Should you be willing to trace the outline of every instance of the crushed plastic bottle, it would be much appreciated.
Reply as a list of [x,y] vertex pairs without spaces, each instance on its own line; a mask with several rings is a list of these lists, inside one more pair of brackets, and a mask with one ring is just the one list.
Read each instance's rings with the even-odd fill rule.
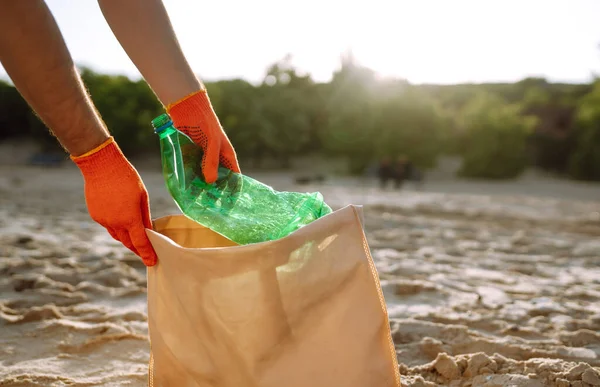
[[205,181],[201,170],[203,150],[187,136],[175,128],[171,119],[166,113],[152,120],[152,125],[160,140],[161,155],[163,175],[169,192],[184,215],[210,229],[241,245],[274,240],[284,237],[315,220],[332,212],[320,193],[279,192],[260,182],[242,174],[236,173],[219,165],[217,182],[209,184]]

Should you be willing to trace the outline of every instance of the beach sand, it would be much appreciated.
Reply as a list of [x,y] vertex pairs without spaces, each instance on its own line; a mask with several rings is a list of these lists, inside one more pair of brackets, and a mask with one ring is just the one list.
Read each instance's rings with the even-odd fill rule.
[[[290,178],[280,174],[255,175],[278,189],[321,191],[334,209],[349,204],[364,204],[365,227],[384,290],[404,386],[600,386],[600,186],[536,180],[508,183],[428,182],[420,193],[409,186],[404,192],[383,191],[347,178],[312,186],[295,186]],[[146,273],[141,261],[90,219],[85,207],[82,177],[73,165],[54,169],[0,166],[0,386],[145,386],[149,354],[146,307]],[[153,218],[178,212],[156,168],[139,169],[150,192]]]

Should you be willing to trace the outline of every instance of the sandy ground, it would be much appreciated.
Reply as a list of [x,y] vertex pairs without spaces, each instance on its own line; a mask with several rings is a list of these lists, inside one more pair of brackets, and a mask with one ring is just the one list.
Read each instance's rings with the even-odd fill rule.
[[[352,203],[365,205],[365,226],[384,289],[404,386],[600,386],[600,186],[531,178],[511,183],[482,183],[447,181],[429,181],[420,192],[409,186],[402,192],[384,191],[348,178],[326,182],[320,186],[293,186],[291,178],[273,174],[253,175],[278,189],[320,190],[333,208]],[[148,357],[145,274],[142,263],[90,219],[86,211],[79,172],[73,166],[57,169],[48,169],[0,166],[0,386],[141,386],[146,384]],[[140,169],[152,199],[153,218],[177,212],[156,169]]]

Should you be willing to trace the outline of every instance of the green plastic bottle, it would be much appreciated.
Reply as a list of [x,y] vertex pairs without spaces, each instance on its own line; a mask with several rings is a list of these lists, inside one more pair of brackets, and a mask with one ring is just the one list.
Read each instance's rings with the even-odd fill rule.
[[169,192],[184,215],[241,245],[274,240],[284,237],[317,219],[332,212],[320,193],[279,192],[260,182],[242,174],[236,173],[222,166],[219,167],[217,181],[211,185],[205,182],[201,169],[203,150],[187,136],[175,128],[171,119],[166,113],[152,120],[152,125],[160,140],[163,175]]

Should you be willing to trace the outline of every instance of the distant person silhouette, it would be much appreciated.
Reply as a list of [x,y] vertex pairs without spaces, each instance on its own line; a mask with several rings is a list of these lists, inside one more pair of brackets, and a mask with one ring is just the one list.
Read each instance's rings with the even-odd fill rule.
[[402,166],[398,168],[402,170],[402,180],[405,181],[405,180],[412,181],[418,189],[422,187],[423,178],[420,169],[415,166],[411,159],[403,155],[399,160],[399,165]]
[[394,178],[394,168],[389,158],[385,158],[380,161],[378,171],[378,176],[381,188],[384,189],[387,187],[387,181]]
[[407,178],[407,170],[408,158],[402,154],[397,160],[393,168],[393,174],[394,186],[396,189],[400,189]]

